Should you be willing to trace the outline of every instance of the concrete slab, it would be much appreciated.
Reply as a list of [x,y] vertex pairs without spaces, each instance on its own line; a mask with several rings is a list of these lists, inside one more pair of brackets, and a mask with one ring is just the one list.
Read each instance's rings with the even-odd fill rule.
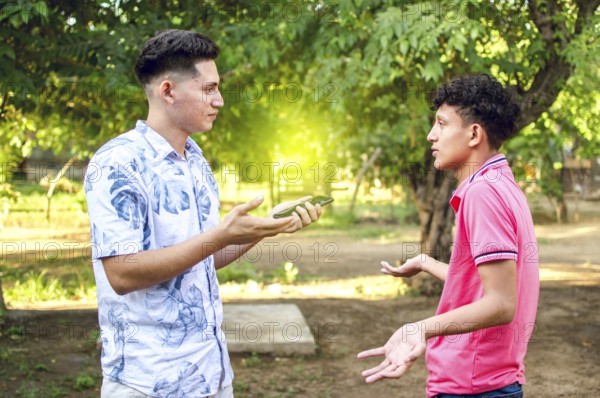
[[222,329],[227,339],[229,352],[236,353],[254,352],[262,354],[267,353],[277,355],[311,355],[316,353],[316,343],[309,327],[299,308],[294,304],[224,304],[224,320]]

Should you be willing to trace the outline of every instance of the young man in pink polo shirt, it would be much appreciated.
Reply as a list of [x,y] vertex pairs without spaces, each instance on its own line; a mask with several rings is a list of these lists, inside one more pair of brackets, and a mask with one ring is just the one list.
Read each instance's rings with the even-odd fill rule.
[[382,261],[382,272],[398,277],[410,277],[422,271],[432,274],[445,282],[436,316],[403,326],[397,330],[383,347],[361,352],[357,357],[385,356],[380,364],[362,373],[368,384],[383,378],[400,378],[419,357],[425,354],[428,371],[427,396],[439,398],[462,397],[523,397],[524,362],[528,341],[533,332],[539,293],[539,265],[536,239],[531,216],[525,196],[517,184],[505,157],[498,151],[503,142],[516,133],[516,122],[520,114],[519,107],[503,87],[488,74],[458,78],[440,88],[433,101],[433,109],[437,109],[435,123],[428,135],[437,170],[453,170],[460,183],[449,202],[456,214],[455,240],[449,265],[425,255],[416,256],[397,268]]

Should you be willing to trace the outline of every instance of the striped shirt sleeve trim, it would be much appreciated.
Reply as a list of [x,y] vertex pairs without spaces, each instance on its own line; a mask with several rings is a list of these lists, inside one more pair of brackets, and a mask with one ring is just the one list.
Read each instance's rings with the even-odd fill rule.
[[493,251],[495,252],[490,252],[482,254],[476,256],[474,260],[478,264],[482,262],[497,260],[506,259],[512,259],[517,260],[518,253],[515,251]]

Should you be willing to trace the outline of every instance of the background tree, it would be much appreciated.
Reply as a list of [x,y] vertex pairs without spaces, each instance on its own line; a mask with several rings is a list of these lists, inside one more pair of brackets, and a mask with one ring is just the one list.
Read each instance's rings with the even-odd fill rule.
[[[597,102],[593,100],[599,81],[597,62],[599,54],[598,41],[598,1],[532,1],[519,2],[455,1],[420,2],[356,1],[339,3],[335,19],[329,25],[321,24],[314,43],[315,62],[312,71],[314,75],[327,76],[340,82],[341,111],[346,113],[348,143],[355,153],[368,153],[378,146],[386,148],[379,165],[389,176],[401,175],[406,177],[414,195],[421,219],[421,242],[425,251],[446,262],[450,254],[453,214],[447,203],[455,184],[455,179],[438,172],[431,172],[432,159],[424,136],[430,127],[432,112],[427,112],[427,100],[434,87],[453,76],[471,73],[491,73],[506,85],[514,86],[522,99],[523,113],[519,128],[528,127],[527,144],[519,147],[515,158],[524,157],[529,149],[543,155],[538,166],[543,168],[541,185],[550,196],[562,195],[560,185],[552,184],[557,176],[546,167],[567,140],[597,145],[597,133],[591,133],[586,127],[572,123],[568,128],[549,130],[552,125],[564,124],[563,120],[550,113],[560,93],[565,92],[561,102],[564,109],[576,109],[583,115],[597,117]],[[582,86],[574,72],[579,68],[586,73],[586,85]],[[576,102],[570,91],[577,92],[586,100]],[[534,139],[544,134],[546,139]]]
[[270,1],[82,1],[0,2],[0,76],[0,123],[2,156],[24,157],[35,145],[85,159],[107,139],[130,128],[137,118],[143,118],[147,111],[144,97],[131,68],[141,44],[156,31],[168,28],[195,29],[211,35],[223,49],[218,65],[223,76],[223,91],[227,105],[211,134],[197,136],[208,158],[217,165],[229,163],[335,162],[356,172],[377,147],[384,149],[375,162],[380,180],[389,186],[400,183],[410,188],[419,212],[423,250],[444,261],[449,258],[452,236],[453,214],[447,203],[456,181],[450,175],[434,171],[425,136],[433,119],[428,103],[431,93],[440,83],[461,74],[486,72],[516,89],[523,101],[522,137],[508,144],[512,159],[530,163],[533,152],[542,169],[540,185],[560,203],[562,191],[546,164],[561,160],[563,146],[570,145],[572,157],[598,154],[598,134],[594,128],[598,119],[598,0],[456,1],[359,0],[274,2]]

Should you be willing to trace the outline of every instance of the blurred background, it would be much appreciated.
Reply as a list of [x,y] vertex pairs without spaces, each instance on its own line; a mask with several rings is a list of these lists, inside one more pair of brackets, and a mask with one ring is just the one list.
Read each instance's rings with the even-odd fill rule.
[[[95,308],[95,286],[90,264],[89,226],[82,182],[89,157],[105,142],[132,127],[147,115],[147,101],[132,68],[142,44],[157,31],[170,28],[195,30],[211,37],[222,49],[217,62],[225,104],[211,132],[192,136],[204,151],[220,187],[223,212],[262,193],[268,200],[255,214],[265,215],[273,204],[307,195],[325,194],[335,197],[321,221],[303,236],[282,241],[299,245],[300,256],[278,247],[274,257],[256,253],[219,272],[225,300],[302,298],[309,284],[312,297],[381,300],[435,296],[442,287],[427,279],[411,285],[401,281],[374,278],[379,260],[400,261],[421,251],[447,261],[452,243],[453,213],[447,202],[457,182],[454,176],[434,170],[426,136],[434,119],[429,100],[438,85],[462,74],[489,73],[518,94],[523,110],[519,135],[502,147],[528,200],[540,235],[540,253],[558,265],[547,273],[549,280],[571,280],[567,270],[579,265],[595,273],[575,277],[597,283],[598,259],[590,249],[600,221],[600,14],[597,0],[402,1],[398,0],[292,1],[83,0],[0,1],[0,299],[1,316],[0,355],[5,396],[96,396],[100,378],[94,346],[97,335],[92,311],[83,337],[60,342],[80,344],[74,368],[67,358],[59,366],[44,358],[51,354],[27,348],[29,323],[7,321],[10,313],[28,318],[27,311],[55,308]],[[293,362],[286,382],[274,381],[274,387],[257,387],[244,370],[269,369],[276,362],[256,356],[238,358],[240,372],[235,396],[336,396],[333,379],[317,363]],[[48,322],[59,329],[70,322],[53,313],[34,324],[38,339]],[[354,353],[328,351],[328,341],[320,341],[326,360]],[[316,388],[310,391],[295,385],[307,372]],[[311,306],[301,307],[309,319],[318,319]],[[543,251],[560,246],[572,253]],[[12,350],[16,341],[26,351]],[[578,237],[576,242],[557,240]]]

